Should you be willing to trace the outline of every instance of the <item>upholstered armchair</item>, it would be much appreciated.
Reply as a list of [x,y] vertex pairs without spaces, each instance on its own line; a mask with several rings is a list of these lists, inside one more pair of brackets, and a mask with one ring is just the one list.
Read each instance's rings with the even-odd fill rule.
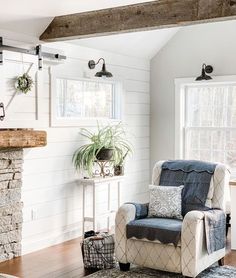
[[[115,223],[115,251],[116,257],[120,265],[121,270],[128,271],[130,263],[141,266],[169,272],[181,273],[185,276],[190,277],[195,277],[202,271],[221,259],[225,256],[225,247],[210,254],[207,251],[205,234],[204,217],[203,211],[194,210],[187,213],[182,220],[181,237],[176,247],[173,243],[164,244],[157,240],[152,241],[145,239],[139,239],[134,237],[127,239],[126,228],[127,224],[135,219],[137,212],[137,207],[133,203],[128,203],[121,206],[117,213]],[[206,205],[210,206],[214,209],[226,210],[226,199],[228,195],[230,173],[226,166],[222,164],[217,164],[214,173],[211,178],[209,190],[207,197]],[[152,183],[154,185],[159,186],[163,161],[159,161],[155,166],[153,170]]]

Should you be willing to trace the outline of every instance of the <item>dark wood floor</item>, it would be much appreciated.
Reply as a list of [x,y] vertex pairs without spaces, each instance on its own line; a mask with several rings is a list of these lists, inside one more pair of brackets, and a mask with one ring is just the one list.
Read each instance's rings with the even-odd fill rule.
[[[81,239],[76,239],[48,248],[44,249],[40,251],[36,252],[8,261],[4,262],[0,264],[0,273],[4,273],[11,274],[17,276],[21,278],[78,278],[83,277],[90,273],[85,273],[83,266],[81,251],[80,246]],[[230,251],[230,244],[228,241],[228,253],[225,259],[225,264],[227,265],[236,266],[236,251]]]
[[4,262],[0,264],[0,273],[5,273],[17,276],[21,278],[69,278],[74,277],[78,278],[86,276],[87,273],[84,271],[81,252],[80,246],[81,238],[72,240],[29,254]]

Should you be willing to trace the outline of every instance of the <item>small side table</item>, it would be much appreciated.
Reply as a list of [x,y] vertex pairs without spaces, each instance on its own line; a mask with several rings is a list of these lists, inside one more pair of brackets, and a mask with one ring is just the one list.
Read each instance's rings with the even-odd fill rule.
[[[111,213],[114,213],[118,210],[111,210],[111,186],[117,186],[117,209],[119,208],[120,204],[120,192],[121,182],[123,181],[124,177],[125,176],[112,176],[114,177],[109,177],[101,178],[101,177],[89,179],[79,179],[78,182],[79,185],[82,185],[83,189],[83,206],[82,211],[83,209],[82,216],[82,231],[84,235],[85,227],[85,223],[90,221],[93,225],[93,230],[96,230],[97,216],[97,187],[106,184],[108,189],[107,200],[107,210],[103,213],[106,215],[107,219],[107,230],[111,229],[110,228],[110,217]],[[92,204],[93,208],[92,213],[92,217],[87,217],[86,214],[86,187],[88,187],[89,186],[93,187],[92,188]]]

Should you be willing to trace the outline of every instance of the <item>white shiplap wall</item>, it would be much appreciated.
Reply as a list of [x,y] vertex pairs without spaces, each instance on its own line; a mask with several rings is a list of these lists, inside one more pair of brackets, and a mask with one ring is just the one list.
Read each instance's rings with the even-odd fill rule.
[[[49,44],[49,47],[63,50],[68,58],[64,65],[51,65],[45,63],[43,72],[37,72],[37,58],[26,55],[23,56],[25,70],[32,61],[34,65],[29,73],[36,79],[34,91],[27,95],[17,95],[12,102],[7,111],[6,121],[0,123],[2,127],[25,127],[46,130],[48,135],[48,144],[45,148],[28,149],[24,151],[25,158],[23,178],[22,199],[24,203],[23,246],[23,252],[26,253],[46,247],[81,235],[81,209],[82,201],[81,190],[75,181],[77,176],[71,162],[73,152],[83,143],[79,135],[79,127],[64,127],[56,128],[50,127],[50,84],[49,67],[52,66],[54,71],[81,76],[93,76],[94,72],[88,70],[87,65],[88,60],[102,57],[106,58],[108,70],[113,73],[114,78],[122,82],[124,90],[123,95],[123,118],[128,127],[134,148],[134,155],[126,164],[126,178],[121,191],[121,201],[146,201],[149,181],[149,127],[150,105],[149,82],[150,72],[149,61],[119,55],[62,43]],[[22,73],[22,54],[5,52],[4,56],[5,60],[0,70],[1,101],[3,100],[6,105],[15,91],[13,85],[12,78]],[[35,218],[32,220],[32,213]]]

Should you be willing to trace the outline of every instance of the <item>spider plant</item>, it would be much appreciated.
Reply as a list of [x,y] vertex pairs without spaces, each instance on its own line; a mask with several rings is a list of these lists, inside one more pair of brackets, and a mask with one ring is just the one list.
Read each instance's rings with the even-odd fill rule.
[[119,165],[123,164],[125,159],[129,153],[132,153],[132,148],[130,143],[126,138],[126,133],[121,123],[114,125],[110,125],[102,127],[98,124],[97,127],[97,131],[94,133],[87,129],[82,128],[80,134],[91,142],[82,146],[76,150],[73,156],[73,161],[75,168],[79,170],[83,170],[87,171],[90,177],[93,175],[93,169],[94,161],[99,160],[103,152],[109,151],[111,155],[109,160],[114,165]]

